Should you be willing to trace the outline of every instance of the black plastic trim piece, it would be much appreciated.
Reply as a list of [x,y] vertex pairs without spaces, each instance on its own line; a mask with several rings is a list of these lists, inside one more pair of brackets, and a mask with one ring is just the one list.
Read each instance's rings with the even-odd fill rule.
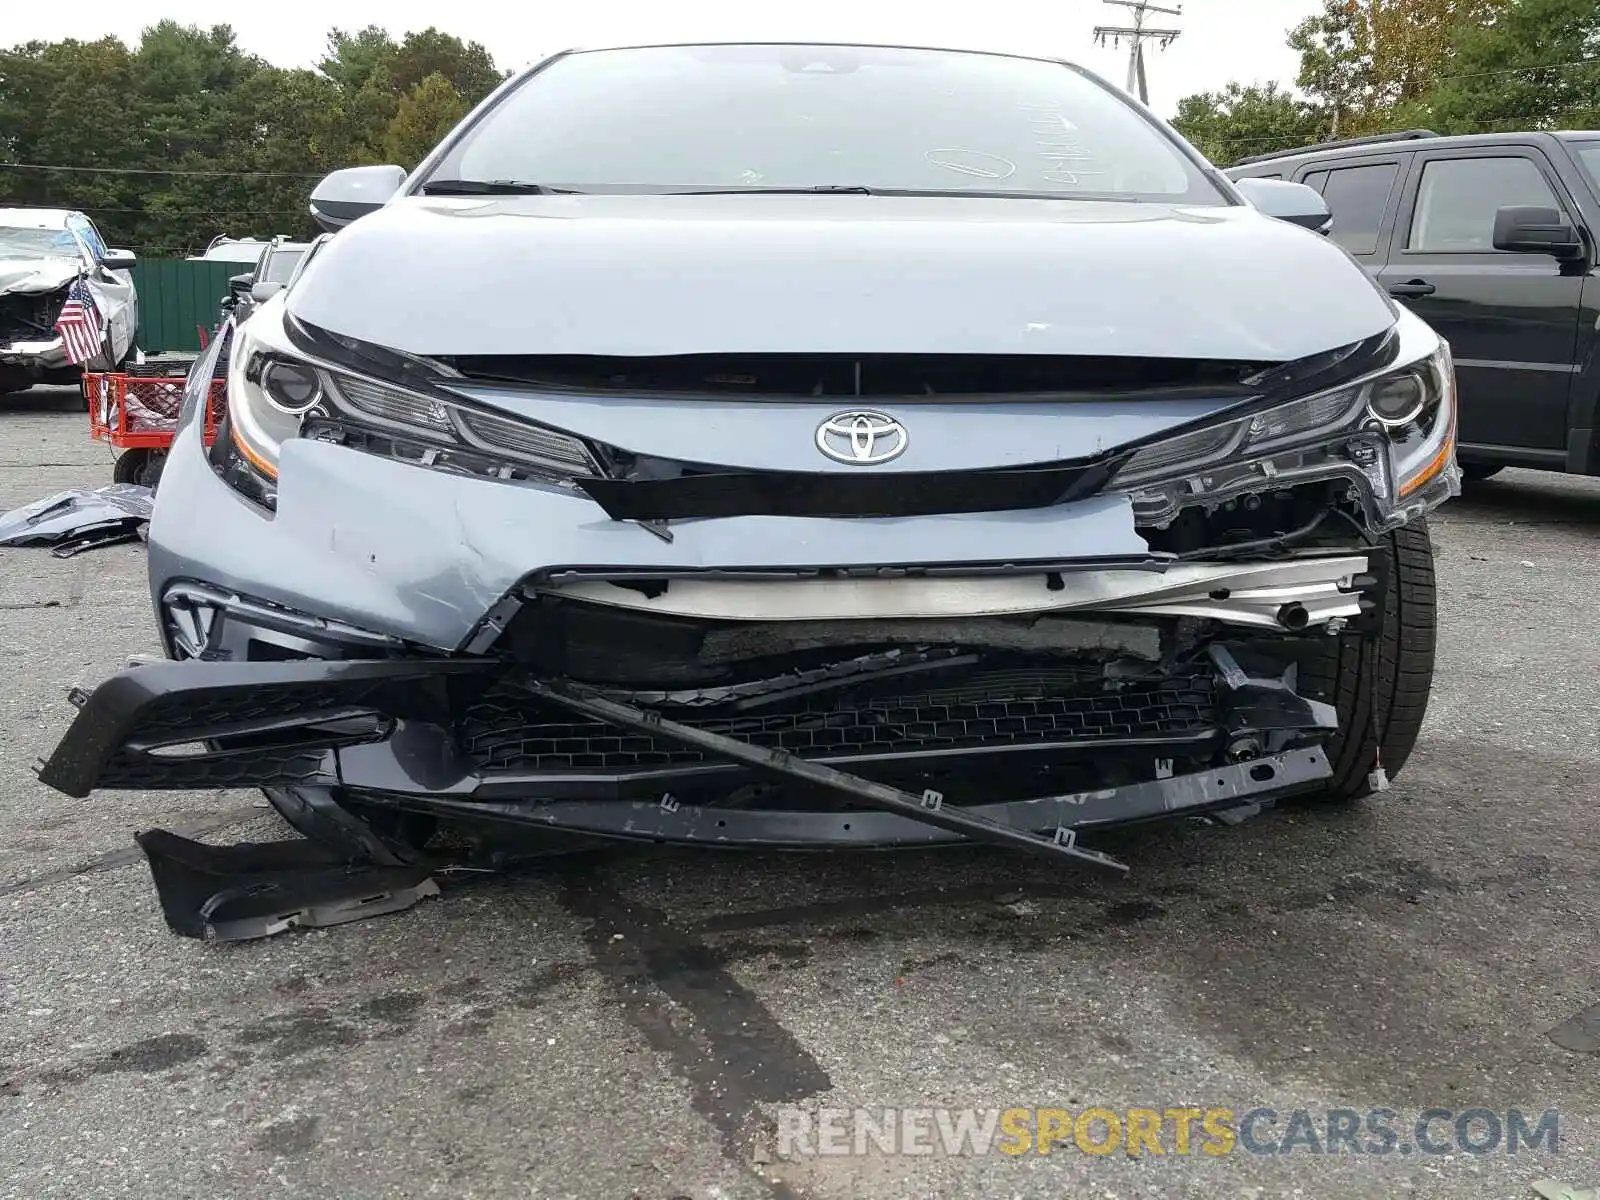
[[614,520],[665,520],[753,516],[793,516],[827,518],[942,515],[1042,508],[1092,495],[1109,482],[1121,458],[1093,462],[1064,463],[1035,468],[910,473],[782,472],[713,472],[666,479],[579,478],[574,482]]
[[[211,701],[262,704],[274,689],[312,690],[303,707],[306,720],[318,720],[345,685],[375,685],[358,706],[392,717],[429,716],[447,720],[450,705],[438,687],[454,677],[486,677],[500,665],[491,660],[422,660],[332,662],[319,660],[280,663],[166,662],[132,667],[110,678],[86,697],[66,735],[38,771],[41,783],[80,799],[96,788],[152,719],[178,696],[189,710]],[[142,762],[167,769],[176,783],[208,758],[199,755],[165,758],[146,756]],[[340,737],[307,738],[306,748],[337,746]],[[198,717],[188,727],[202,737],[210,721]],[[172,743],[181,727],[165,726],[163,742]],[[251,749],[283,751],[282,745]],[[235,753],[223,750],[216,758]]]

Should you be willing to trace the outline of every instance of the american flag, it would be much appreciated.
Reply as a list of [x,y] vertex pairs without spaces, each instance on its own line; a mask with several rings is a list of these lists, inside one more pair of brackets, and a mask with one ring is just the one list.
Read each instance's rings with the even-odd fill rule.
[[100,313],[84,280],[80,277],[70,291],[56,323],[56,329],[62,337],[68,358],[73,364],[82,364],[101,352],[102,329]]

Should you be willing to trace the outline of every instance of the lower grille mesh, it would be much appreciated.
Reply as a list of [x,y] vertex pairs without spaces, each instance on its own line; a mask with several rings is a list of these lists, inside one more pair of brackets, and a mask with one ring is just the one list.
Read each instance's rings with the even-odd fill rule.
[[[1022,746],[1079,740],[1169,736],[1202,736],[1216,727],[1216,699],[1210,677],[1137,682],[1109,691],[1098,685],[1062,691],[1046,674],[1030,680],[1015,672],[987,681],[974,679],[957,687],[907,694],[871,696],[831,694],[756,715],[663,710],[663,715],[700,728],[807,757],[927,752],[987,746]],[[508,683],[501,683],[464,712],[458,731],[465,753],[483,771],[621,771],[716,761],[715,757],[547,707]]]

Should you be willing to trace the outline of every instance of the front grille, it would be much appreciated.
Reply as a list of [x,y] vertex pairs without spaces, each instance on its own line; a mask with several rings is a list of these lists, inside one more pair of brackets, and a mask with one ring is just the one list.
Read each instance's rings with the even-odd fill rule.
[[323,749],[286,745],[264,746],[194,755],[153,755],[117,754],[106,764],[97,786],[105,788],[132,789],[218,789],[292,786],[335,782],[334,776],[323,773],[327,755]]
[[[838,692],[756,715],[660,710],[677,721],[809,758],[855,755],[869,756],[997,747],[1023,747],[1081,740],[1204,736],[1216,729],[1216,698],[1209,677],[1137,682],[1113,690],[1078,686],[1064,691],[1048,673],[1029,679],[1014,673],[987,680],[975,679],[960,686],[908,694],[841,697]],[[465,711],[457,731],[466,754],[480,771],[615,772],[716,762],[715,756],[572,715],[528,697],[513,683],[499,683]]]
[[651,460],[650,469],[627,478],[582,477],[575,483],[615,520],[663,521],[764,515],[827,518],[911,516],[1009,511],[1048,507],[1091,495],[1108,481],[1112,468],[1103,462],[1064,462],[1031,467],[1003,467],[962,471],[881,473],[700,470],[665,460]]
[[370,707],[375,711],[382,710],[387,682],[379,679],[281,684],[246,692],[236,688],[219,689],[215,694],[202,691],[173,692],[148,702],[140,712],[138,723],[129,733],[130,740],[159,739],[164,735],[231,724],[307,717],[337,709]]

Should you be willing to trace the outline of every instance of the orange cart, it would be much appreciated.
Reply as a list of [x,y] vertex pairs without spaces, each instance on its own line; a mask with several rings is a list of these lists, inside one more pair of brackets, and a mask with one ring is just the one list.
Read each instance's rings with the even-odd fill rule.
[[[90,417],[91,436],[120,450],[113,471],[114,481],[154,487],[173,439],[181,410],[189,362],[136,364],[123,373],[84,373],[84,393]],[[204,432],[206,446],[214,441],[224,401],[225,378],[211,379]]]

